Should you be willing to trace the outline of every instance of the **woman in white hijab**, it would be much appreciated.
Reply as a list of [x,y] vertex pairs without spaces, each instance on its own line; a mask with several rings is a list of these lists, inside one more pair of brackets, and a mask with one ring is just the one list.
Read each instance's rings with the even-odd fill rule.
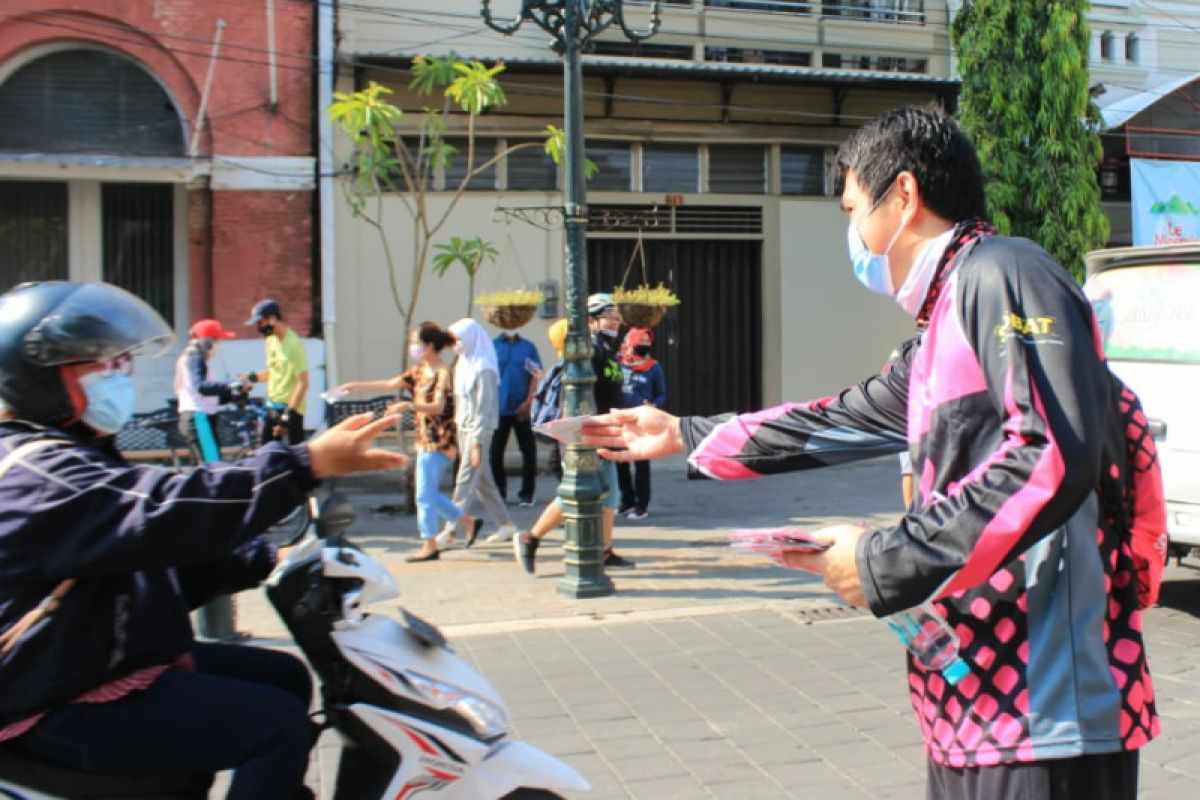
[[[460,458],[460,464],[453,497],[454,504],[466,511],[470,499],[477,497],[501,530],[491,538],[503,541],[516,533],[516,528],[499,493],[485,455],[489,453],[491,440],[498,423],[499,400],[498,395],[499,372],[493,343],[484,328],[474,320],[465,317],[452,324],[449,329],[458,340],[454,347],[458,355],[454,370],[454,403]],[[478,534],[483,520],[465,515],[460,522],[467,530],[466,546],[471,547]],[[453,545],[456,528],[449,527],[436,538],[442,550]]]

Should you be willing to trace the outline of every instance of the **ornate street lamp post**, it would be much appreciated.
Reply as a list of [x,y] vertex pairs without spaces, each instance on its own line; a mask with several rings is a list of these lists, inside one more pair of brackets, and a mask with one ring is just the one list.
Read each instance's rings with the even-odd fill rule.
[[[586,318],[587,275],[586,252],[587,221],[582,91],[581,52],[589,49],[594,37],[616,24],[632,42],[648,39],[660,25],[659,0],[650,3],[650,26],[644,31],[631,30],[624,18],[624,0],[522,0],[519,14],[510,21],[497,21],[492,17],[491,0],[482,0],[482,17],[489,27],[510,36],[528,19],[551,35],[553,49],[563,57],[564,75],[565,284],[569,330],[565,350],[564,392],[567,416],[594,413],[594,375],[591,365],[592,348]],[[558,493],[564,504],[566,518],[565,573],[557,588],[560,594],[578,598],[604,596],[614,592],[611,580],[604,574],[600,511],[601,481],[598,458],[593,447],[574,445],[567,448],[563,480]]]

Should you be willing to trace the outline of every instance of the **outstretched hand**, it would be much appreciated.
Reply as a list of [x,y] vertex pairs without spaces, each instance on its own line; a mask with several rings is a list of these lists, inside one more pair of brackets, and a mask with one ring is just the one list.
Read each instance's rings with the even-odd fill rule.
[[597,447],[600,455],[612,461],[627,462],[659,459],[682,452],[683,444],[678,418],[651,406],[644,405],[636,408],[613,411],[587,419],[583,424],[582,431],[583,442]]
[[400,418],[396,415],[389,415],[372,422],[372,414],[368,412],[348,417],[312,440],[308,445],[313,475],[318,478],[357,472],[374,471],[402,468],[407,465],[408,459],[406,455],[372,447],[374,439],[386,429],[395,425]]

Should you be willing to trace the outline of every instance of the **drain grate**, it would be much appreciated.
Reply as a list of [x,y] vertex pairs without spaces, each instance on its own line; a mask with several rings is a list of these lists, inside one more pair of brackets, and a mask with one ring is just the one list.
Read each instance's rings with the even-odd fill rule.
[[850,606],[830,604],[797,610],[793,612],[802,623],[808,624],[857,618],[866,616],[870,613],[866,610]]

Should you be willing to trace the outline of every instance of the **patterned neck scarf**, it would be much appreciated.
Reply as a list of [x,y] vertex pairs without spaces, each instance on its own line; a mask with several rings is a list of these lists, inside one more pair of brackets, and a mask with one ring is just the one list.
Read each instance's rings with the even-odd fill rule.
[[928,327],[930,315],[951,271],[951,267],[958,255],[983,237],[994,235],[998,232],[991,223],[979,218],[971,218],[958,223],[955,227],[950,242],[941,256],[925,299],[916,317],[917,330],[923,331]]

